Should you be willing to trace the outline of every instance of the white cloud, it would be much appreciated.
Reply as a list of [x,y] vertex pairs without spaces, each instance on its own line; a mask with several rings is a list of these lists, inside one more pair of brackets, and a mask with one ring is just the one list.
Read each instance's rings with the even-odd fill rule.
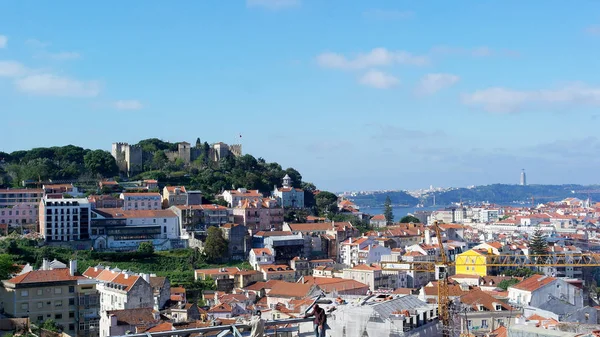
[[136,100],[119,100],[115,102],[114,103],[114,107],[119,110],[139,110],[143,108],[143,104],[140,101]]
[[0,61],[0,77],[16,77],[21,76],[28,72],[28,69],[22,64],[18,62],[14,61]]
[[425,56],[414,55],[405,51],[389,51],[384,48],[376,48],[365,54],[358,54],[352,60],[341,54],[329,52],[323,53],[317,56],[317,63],[321,66],[326,68],[347,69],[362,69],[377,66],[385,66],[395,64],[415,65],[419,66],[427,64],[430,60]]
[[37,39],[29,39],[25,41],[25,45],[35,48],[40,48],[42,49],[47,47],[51,45],[52,44],[48,42],[44,42]]
[[93,97],[98,95],[100,91],[100,86],[98,82],[94,81],[80,81],[75,79],[49,74],[36,74],[17,79],[15,82],[17,89],[23,92],[36,95],[51,96],[74,97]]
[[378,20],[401,20],[411,18],[414,16],[414,12],[410,11],[387,10],[379,9],[372,9],[364,12],[363,14],[366,18]]
[[42,53],[41,56],[49,58],[56,60],[69,60],[76,59],[80,58],[81,54],[74,52],[60,52],[56,53]]
[[0,49],[6,47],[8,42],[8,37],[4,35],[0,35]]
[[456,75],[443,73],[432,73],[424,76],[420,81],[417,87],[416,92],[421,95],[430,95],[435,93],[444,88],[451,86],[459,81],[460,77]]
[[246,0],[247,7],[261,7],[266,8],[272,10],[276,10],[288,8],[295,7],[300,5],[300,0]]
[[591,25],[586,28],[586,32],[591,35],[600,36],[600,25]]
[[537,105],[600,105],[600,87],[593,87],[583,84],[573,84],[557,89],[548,89],[525,91],[527,90],[516,90],[499,87],[490,88],[476,91],[472,93],[463,95],[462,99],[464,104],[476,106],[479,106],[488,111],[504,113],[511,112],[517,112],[526,106]]
[[385,89],[390,88],[398,84],[399,80],[393,76],[380,71],[374,70],[370,70],[359,78],[359,83],[368,86],[380,89]]

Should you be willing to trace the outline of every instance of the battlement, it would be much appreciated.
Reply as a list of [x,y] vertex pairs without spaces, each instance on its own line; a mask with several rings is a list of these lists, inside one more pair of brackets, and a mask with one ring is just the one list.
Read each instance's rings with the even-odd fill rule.
[[240,144],[231,144],[233,145],[229,145],[229,149],[232,154],[237,157],[243,156],[242,155],[242,145]]

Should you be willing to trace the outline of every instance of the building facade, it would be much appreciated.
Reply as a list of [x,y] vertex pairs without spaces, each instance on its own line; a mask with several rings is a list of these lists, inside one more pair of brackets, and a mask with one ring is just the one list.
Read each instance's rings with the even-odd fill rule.
[[188,194],[184,186],[166,186],[163,188],[163,192],[162,199],[163,207],[166,208],[173,206],[180,205],[188,205]]
[[277,200],[268,198],[258,198],[254,199],[247,199],[241,202],[233,209],[234,223],[243,225],[253,232],[275,230],[281,230],[283,223],[284,209],[278,205]]
[[43,197],[43,189],[0,189],[0,224],[7,224],[10,226],[33,224],[37,223],[39,214],[38,210],[40,201]]
[[162,208],[162,199],[160,194],[155,192],[131,193],[120,193],[120,197],[123,201],[123,210],[158,210]]
[[258,190],[248,190],[244,188],[239,188],[235,190],[226,190],[221,194],[221,198],[226,201],[229,205],[231,207],[238,205],[245,200],[250,200],[258,198],[265,198]]
[[72,199],[49,199],[43,198],[40,202],[40,207],[39,223],[40,233],[47,242],[58,241],[68,241],[89,240],[91,227],[90,225],[91,211],[91,207],[89,202],[86,198]]
[[304,190],[292,187],[292,180],[287,173],[283,179],[283,183],[281,188],[275,188],[273,192],[274,199],[275,197],[283,208],[304,208]]

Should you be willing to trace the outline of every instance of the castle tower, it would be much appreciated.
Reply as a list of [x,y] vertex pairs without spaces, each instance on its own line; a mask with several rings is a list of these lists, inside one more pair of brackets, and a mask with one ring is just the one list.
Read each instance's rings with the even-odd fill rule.
[[292,180],[289,176],[287,173],[283,179],[283,188],[291,188],[292,186]]
[[183,160],[185,164],[189,164],[191,159],[191,153],[190,144],[186,142],[182,142],[178,143],[178,157]]
[[525,186],[527,185],[526,178],[526,174],[524,169],[523,168],[520,176],[520,184],[521,186]]

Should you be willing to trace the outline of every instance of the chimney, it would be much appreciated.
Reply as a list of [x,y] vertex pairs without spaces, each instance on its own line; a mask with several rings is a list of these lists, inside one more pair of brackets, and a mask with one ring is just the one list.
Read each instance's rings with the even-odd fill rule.
[[431,241],[430,230],[428,229],[427,228],[424,232],[424,234],[425,244],[430,245],[431,245]]
[[122,273],[124,274],[124,278],[127,279],[129,278],[129,273],[125,272],[126,273]]
[[69,263],[69,270],[70,276],[75,276],[75,274],[77,271],[77,260],[70,260]]
[[148,283],[150,283],[150,278],[149,274],[144,273],[140,275],[142,276],[142,278]]
[[49,269],[49,265],[48,260],[44,258],[43,261],[42,266],[42,270],[47,270]]

